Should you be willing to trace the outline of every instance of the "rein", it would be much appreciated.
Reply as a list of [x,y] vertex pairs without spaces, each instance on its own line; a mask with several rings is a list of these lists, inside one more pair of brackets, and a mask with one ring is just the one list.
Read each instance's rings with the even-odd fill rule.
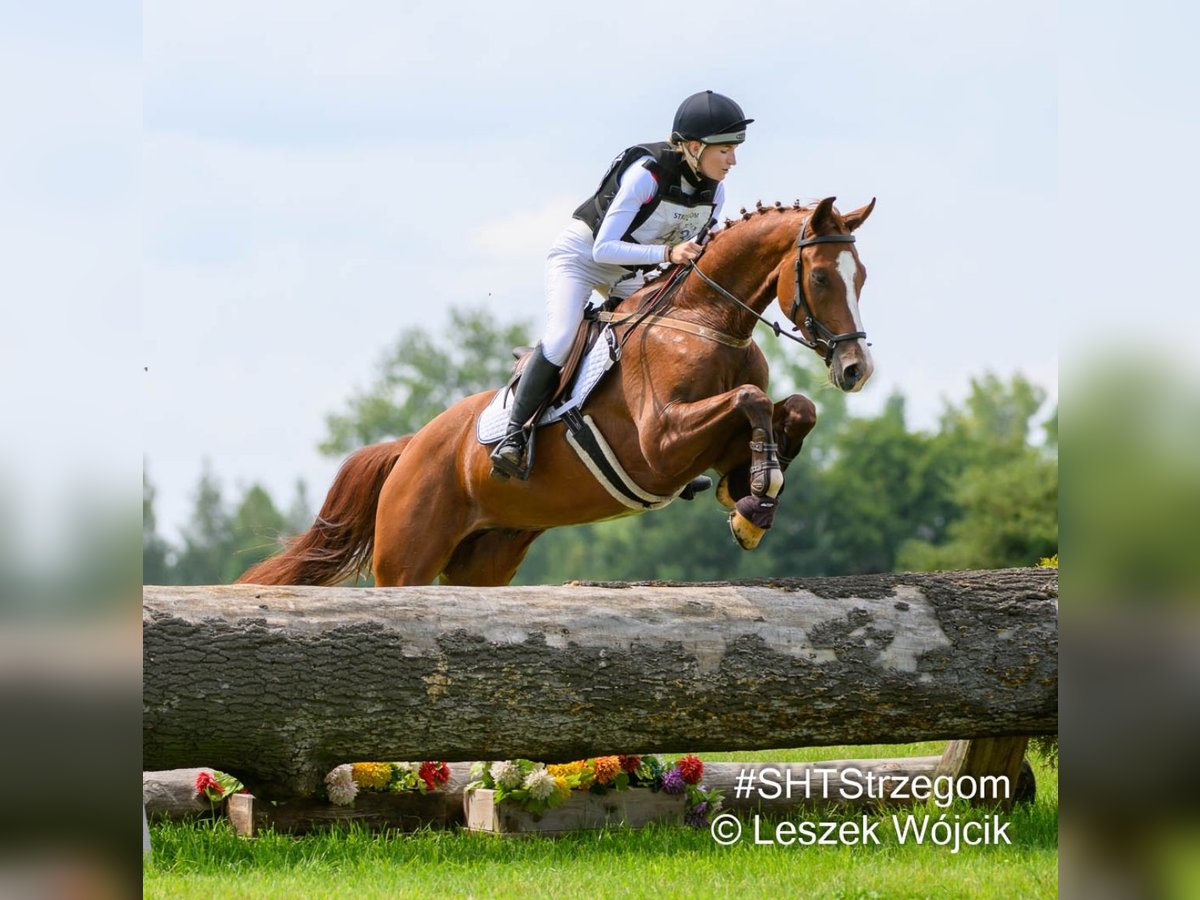
[[814,317],[802,287],[801,273],[802,267],[801,251],[804,247],[824,243],[855,243],[853,234],[804,237],[808,224],[807,218],[802,226],[796,242],[797,252],[795,266],[795,291],[791,310],[788,316],[795,330],[801,329],[797,319],[798,310],[804,313],[804,325],[813,336],[813,340],[806,339],[802,333],[797,336],[782,331],[778,323],[767,319],[700,270],[695,261],[690,261],[687,266],[708,286],[720,295],[748,312],[756,319],[770,326],[777,337],[786,337],[808,348],[823,354],[825,364],[829,365],[839,343],[866,338],[866,332],[859,331],[836,334]]
[[839,343],[866,338],[866,332],[858,331],[835,334],[813,315],[802,287],[802,264],[801,251],[804,247],[826,243],[855,243],[855,235],[824,235],[804,238],[809,223],[806,218],[796,239],[795,290],[789,318],[795,331],[801,330],[796,313],[804,312],[803,322],[813,339],[784,332],[778,323],[767,319],[699,269],[695,260],[676,267],[663,284],[638,312],[619,317],[610,312],[600,312],[598,319],[617,325],[629,326],[621,341],[622,347],[639,325],[658,325],[690,333],[733,347],[744,347],[750,343],[750,338],[741,338],[681,320],[655,315],[655,311],[666,305],[670,297],[690,273],[694,272],[704,283],[722,297],[740,307],[757,320],[768,325],[777,337],[785,337],[823,355],[825,365],[829,365]]

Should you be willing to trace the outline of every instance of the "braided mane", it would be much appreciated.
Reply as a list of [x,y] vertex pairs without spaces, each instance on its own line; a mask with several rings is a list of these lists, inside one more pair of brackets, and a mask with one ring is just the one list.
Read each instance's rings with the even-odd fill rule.
[[740,210],[740,217],[735,219],[727,216],[724,221],[722,229],[712,236],[714,240],[719,238],[733,227],[743,222],[752,220],[761,215],[765,215],[771,212],[794,212],[810,210],[814,208],[816,204],[812,203],[805,205],[797,198],[789,207],[776,200],[773,205],[764,205],[761,200],[756,201],[754,210],[747,210],[744,206]]

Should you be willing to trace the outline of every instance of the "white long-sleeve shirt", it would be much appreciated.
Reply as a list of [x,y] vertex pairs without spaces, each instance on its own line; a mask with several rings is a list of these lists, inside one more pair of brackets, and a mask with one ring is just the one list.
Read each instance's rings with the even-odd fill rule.
[[[664,248],[667,243],[680,243],[693,237],[711,216],[718,220],[725,198],[723,182],[717,184],[711,209],[706,205],[695,208],[700,214],[695,218],[680,223],[666,217],[677,206],[660,203],[664,216],[655,214],[635,232],[636,241],[622,240],[640,209],[656,195],[660,186],[653,174],[640,162],[631,166],[621,177],[618,189],[597,231],[593,247],[593,259],[599,263],[627,266],[654,265],[664,261]],[[694,188],[683,179],[681,186],[685,194],[694,193]]]

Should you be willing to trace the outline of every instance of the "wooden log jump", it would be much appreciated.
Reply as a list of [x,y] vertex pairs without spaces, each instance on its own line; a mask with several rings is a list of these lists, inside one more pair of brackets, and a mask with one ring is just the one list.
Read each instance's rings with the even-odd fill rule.
[[531,758],[554,762],[610,753],[692,752],[1028,735],[1057,732],[1057,572],[1048,568],[709,584],[479,588],[438,586],[386,589],[236,586],[144,588],[143,616],[143,769],[211,765],[238,776],[252,789],[274,798],[309,795],[330,767],[351,760]]

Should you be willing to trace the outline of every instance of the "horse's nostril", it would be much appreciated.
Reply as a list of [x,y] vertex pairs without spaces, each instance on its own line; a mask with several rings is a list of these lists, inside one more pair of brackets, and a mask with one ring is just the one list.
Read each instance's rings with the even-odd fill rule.
[[859,364],[855,363],[845,367],[843,371],[843,379],[847,386],[852,386],[857,383],[860,377],[861,370]]

